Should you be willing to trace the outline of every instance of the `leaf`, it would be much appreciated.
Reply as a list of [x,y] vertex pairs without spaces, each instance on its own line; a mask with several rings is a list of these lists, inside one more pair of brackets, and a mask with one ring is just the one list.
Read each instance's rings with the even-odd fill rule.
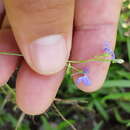
[[122,117],[120,115],[118,110],[116,109],[114,109],[114,112],[116,120],[120,123],[128,125],[126,124],[130,124],[130,120],[126,120],[122,119]]
[[129,64],[130,62],[130,38],[127,38],[127,46],[128,54]]
[[[62,122],[58,125],[57,130],[63,130],[67,129],[67,127],[71,126],[65,121]],[[67,120],[72,124],[74,124],[76,122],[73,120]]]
[[122,102],[120,102],[118,103],[121,108],[128,113],[130,113],[130,103]]
[[101,103],[96,100],[94,100],[94,104],[97,110],[105,120],[108,120],[109,118],[109,116],[107,112],[104,108]]
[[108,80],[104,83],[103,87],[104,85],[104,88],[116,87],[123,88],[130,88],[130,80]]
[[47,120],[44,116],[41,116],[41,121],[42,119],[43,125],[42,126],[44,130],[56,130],[56,129],[51,127],[51,126]]
[[102,121],[98,122],[100,123],[96,123],[94,128],[92,129],[95,130],[101,130],[101,128],[104,122]]
[[14,116],[13,116],[9,113],[7,114],[6,115],[5,120],[11,123],[14,128],[15,128],[15,127],[17,123],[17,121]]
[[120,99],[121,100],[130,101],[130,92],[127,92],[123,93],[117,93],[109,94],[109,95],[102,98],[102,103],[105,103],[107,99],[108,100],[119,100]]
[[121,71],[117,71],[117,74],[121,76],[122,77],[126,78],[130,80],[130,72],[127,72],[123,70],[119,70]]

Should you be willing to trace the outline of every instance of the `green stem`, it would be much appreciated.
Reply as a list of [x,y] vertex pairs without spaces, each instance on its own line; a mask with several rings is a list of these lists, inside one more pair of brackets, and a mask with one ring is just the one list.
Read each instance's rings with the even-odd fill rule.
[[4,55],[8,55],[17,56],[24,56],[21,54],[14,53],[6,52],[0,52],[0,54]]
[[25,116],[25,113],[22,113],[20,116],[20,117],[16,125],[16,126],[15,130],[19,130],[18,129],[20,126]]
[[105,59],[100,59],[94,58],[96,59],[92,59],[80,61],[68,61],[68,63],[78,64],[81,63],[86,63],[94,61],[98,61],[107,62],[111,62],[113,60]]
[[14,97],[16,96],[16,94],[14,90],[7,84],[5,84],[5,87],[11,92]]

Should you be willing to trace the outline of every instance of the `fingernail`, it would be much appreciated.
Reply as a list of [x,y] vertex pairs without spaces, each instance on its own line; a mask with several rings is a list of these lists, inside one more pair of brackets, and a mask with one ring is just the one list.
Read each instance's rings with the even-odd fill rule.
[[33,43],[29,45],[29,50],[32,63],[36,71],[41,74],[46,74],[46,75],[55,73],[59,71],[65,66],[67,57],[67,53],[66,42],[63,36],[61,35],[48,35],[50,36],[43,37],[32,42]]

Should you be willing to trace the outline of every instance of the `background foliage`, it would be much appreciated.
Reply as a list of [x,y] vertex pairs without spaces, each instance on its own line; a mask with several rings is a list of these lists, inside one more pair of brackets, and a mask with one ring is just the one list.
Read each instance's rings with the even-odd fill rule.
[[117,129],[122,130],[126,130],[130,128],[130,69],[130,0],[125,0],[123,6],[118,29],[117,44],[115,52],[116,52],[117,57],[124,59],[126,61],[123,65],[113,64],[111,66],[108,74],[107,79],[104,84],[102,89],[94,93],[87,94],[78,90],[71,79],[69,74],[66,74],[65,78],[58,93],[54,103],[51,108],[47,112],[40,116],[31,117],[26,115],[20,111],[17,107],[15,103],[15,91],[14,87],[15,77],[15,73],[12,77],[7,84],[0,88],[0,130],[8,129],[9,130],[68,130],[72,130],[70,129],[77,130],[112,130]]

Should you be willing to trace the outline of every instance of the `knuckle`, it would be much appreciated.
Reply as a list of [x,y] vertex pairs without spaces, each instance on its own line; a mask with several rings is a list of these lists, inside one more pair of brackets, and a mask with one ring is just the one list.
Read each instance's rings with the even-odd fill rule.
[[90,30],[100,30],[104,28],[111,28],[112,26],[112,28],[117,26],[117,22],[109,21],[111,22],[107,22],[92,24],[80,24],[74,27],[76,31],[85,30],[85,31]]

